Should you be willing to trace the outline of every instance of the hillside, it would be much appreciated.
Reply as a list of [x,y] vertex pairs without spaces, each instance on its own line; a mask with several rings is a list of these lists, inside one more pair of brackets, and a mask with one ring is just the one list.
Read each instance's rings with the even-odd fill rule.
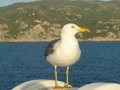
[[63,25],[67,23],[75,23],[82,27],[86,27],[90,29],[92,33],[83,34],[82,36],[81,34],[77,35],[78,38],[82,40],[95,40],[99,41],[104,40],[112,40],[114,41],[119,40],[120,42],[120,2],[119,0],[115,0],[108,2],[104,2],[97,0],[48,0],[42,0],[33,2],[25,3],[18,3],[8,6],[4,7],[0,7],[0,41],[6,42],[7,41],[43,41],[50,40],[55,38],[59,38],[60,31]]

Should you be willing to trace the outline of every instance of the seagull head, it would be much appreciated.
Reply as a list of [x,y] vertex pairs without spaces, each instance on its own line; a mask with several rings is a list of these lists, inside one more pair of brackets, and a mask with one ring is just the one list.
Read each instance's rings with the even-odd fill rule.
[[65,25],[64,25],[62,29],[61,34],[62,35],[66,36],[66,35],[70,36],[74,36],[78,33],[80,32],[81,33],[90,32],[90,30],[86,28],[82,28],[75,24],[70,23]]

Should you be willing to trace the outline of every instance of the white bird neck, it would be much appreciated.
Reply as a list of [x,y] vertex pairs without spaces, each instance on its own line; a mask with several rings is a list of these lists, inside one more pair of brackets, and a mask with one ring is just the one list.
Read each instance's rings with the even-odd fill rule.
[[65,34],[67,35],[61,35],[61,42],[62,44],[71,46],[78,45],[78,41],[74,35],[69,35]]

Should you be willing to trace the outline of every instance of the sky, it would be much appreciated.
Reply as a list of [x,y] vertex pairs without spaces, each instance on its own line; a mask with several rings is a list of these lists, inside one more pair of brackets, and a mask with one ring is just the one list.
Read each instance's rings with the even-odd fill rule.
[[0,7],[6,6],[9,5],[20,2],[26,2],[35,1],[37,0],[0,0]]
[[[19,2],[26,2],[35,1],[37,0],[0,0],[0,7],[1,7],[13,4]],[[103,1],[110,1],[108,0],[100,0]]]

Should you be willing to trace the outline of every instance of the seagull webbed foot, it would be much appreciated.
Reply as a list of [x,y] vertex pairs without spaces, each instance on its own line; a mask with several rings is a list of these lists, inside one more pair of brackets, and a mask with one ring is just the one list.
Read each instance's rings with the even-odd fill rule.
[[70,86],[70,85],[66,83],[64,86],[64,88],[72,88],[72,86]]

